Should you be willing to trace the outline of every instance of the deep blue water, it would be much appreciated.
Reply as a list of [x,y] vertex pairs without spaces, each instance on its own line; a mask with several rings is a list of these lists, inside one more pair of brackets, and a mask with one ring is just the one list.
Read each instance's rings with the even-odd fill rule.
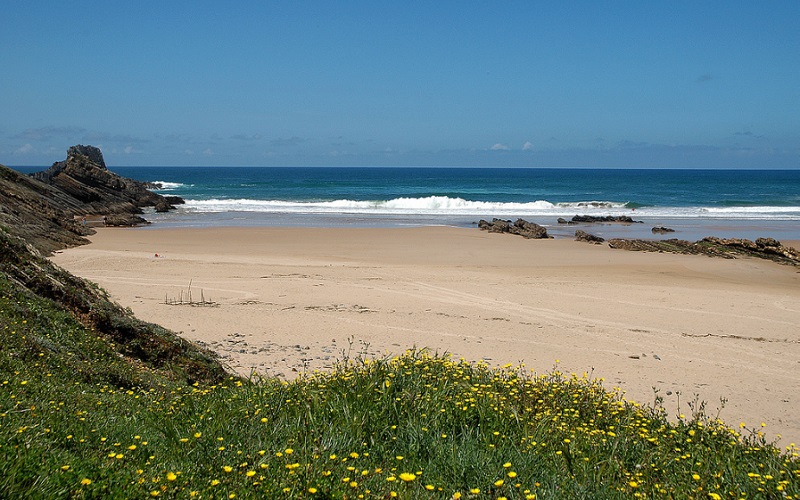
[[[568,218],[578,214],[601,215],[628,215],[646,222],[648,230],[653,225],[674,225],[685,232],[675,236],[690,239],[697,234],[706,235],[753,237],[757,235],[800,239],[800,170],[533,169],[477,168],[301,167],[112,167],[113,171],[133,179],[162,183],[162,193],[184,197],[188,203],[169,215],[149,214],[156,226],[252,225],[389,226],[443,224],[468,227],[480,218],[524,218],[553,228],[555,233],[568,231],[555,223],[558,217]],[[634,228],[605,225],[593,228],[595,233],[611,236],[622,230],[642,237],[642,225]]]
[[233,167],[216,168],[172,167],[120,167],[113,169],[122,175],[140,180],[163,181],[180,184],[169,189],[178,195],[195,200],[230,199],[270,200],[289,202],[318,202],[342,200],[363,201],[387,201],[399,198],[445,197],[473,202],[530,203],[545,201],[555,205],[594,201],[600,201],[637,207],[683,208],[692,207],[783,207],[800,208],[800,170],[655,170],[452,168],[369,168],[363,167],[271,168]]

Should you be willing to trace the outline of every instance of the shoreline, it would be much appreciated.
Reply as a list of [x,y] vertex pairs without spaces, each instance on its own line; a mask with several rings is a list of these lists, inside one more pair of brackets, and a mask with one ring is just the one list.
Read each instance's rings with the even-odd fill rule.
[[[345,352],[382,356],[424,347],[492,365],[520,364],[539,374],[553,369],[604,378],[606,388],[620,387],[629,399],[652,404],[656,386],[669,414],[692,414],[687,405],[697,394],[713,417],[722,397],[728,401],[719,416],[734,428],[742,421],[758,430],[763,420],[768,439],[781,434],[787,443],[800,441],[800,416],[795,415],[800,393],[800,308],[800,274],[794,268],[756,259],[727,260],[698,256],[628,252],[565,239],[527,240],[517,236],[450,227],[370,228],[213,227],[159,230],[100,228],[90,244],[60,252],[51,259],[73,273],[99,283],[119,304],[131,308],[139,319],[160,324],[217,351],[231,368],[246,376],[252,371],[291,379],[306,370],[326,369]],[[187,298],[190,290],[196,303],[201,297],[213,305],[168,305],[172,299]]]
[[[691,241],[696,241],[709,236],[725,238],[743,238],[753,240],[760,237],[770,237],[780,241],[800,241],[800,225],[798,221],[783,219],[672,218],[658,217],[634,211],[625,210],[599,214],[604,215],[627,215],[632,217],[637,223],[595,223],[559,224],[556,215],[497,216],[501,219],[512,220],[519,218],[544,226],[554,238],[574,238],[575,231],[579,229],[606,239],[616,238],[637,239],[660,239],[675,238]],[[147,212],[146,217],[152,224],[144,227],[150,230],[172,229],[237,227],[242,228],[275,227],[294,227],[312,229],[321,227],[332,228],[372,228],[376,229],[420,227],[448,227],[466,229],[477,228],[479,219],[491,221],[495,216],[483,214],[461,215],[402,214],[292,213],[252,212],[190,212],[179,207],[176,211],[165,213]],[[655,234],[650,230],[654,227],[668,227],[674,229],[673,233]],[[563,217],[568,220],[578,213]]]

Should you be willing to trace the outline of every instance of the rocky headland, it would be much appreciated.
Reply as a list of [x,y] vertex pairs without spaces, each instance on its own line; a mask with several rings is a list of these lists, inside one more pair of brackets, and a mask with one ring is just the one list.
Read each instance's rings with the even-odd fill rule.
[[[106,218],[108,224],[136,224],[145,221],[137,215],[143,207],[165,203],[164,197],[148,192],[145,184],[118,176],[106,168],[99,149],[86,146],[77,146],[69,149],[67,159],[42,172],[28,176],[0,164],[0,282],[7,311],[13,309],[27,321],[35,322],[44,314],[50,329],[73,331],[75,327],[63,312],[102,340],[125,365],[139,369],[129,380],[114,379],[113,386],[145,386],[155,373],[190,384],[195,382],[216,383],[229,376],[214,353],[194,344],[159,326],[138,320],[130,311],[111,301],[106,293],[95,284],[66,272],[43,256],[59,249],[89,243],[84,236],[96,232],[82,221],[84,217]],[[88,380],[103,377],[91,370],[83,355],[66,353],[70,363],[76,363],[76,376]],[[47,339],[32,336],[26,339],[30,352],[61,353],[62,349]],[[55,312],[48,312],[30,305],[41,299]],[[0,320],[2,324],[9,318],[2,316]],[[22,358],[22,352],[11,355]]]
[[25,175],[0,164],[0,223],[12,234],[20,237],[46,255],[58,249],[88,243],[84,236],[95,233],[90,224],[84,224],[85,219],[111,226],[128,226],[148,223],[140,215],[145,207],[153,207],[158,211],[166,211],[183,202],[180,198],[162,196],[150,190],[157,186],[119,176],[107,168],[101,150],[92,146],[77,145],[68,149],[66,159],[55,163],[47,170],[29,175]]

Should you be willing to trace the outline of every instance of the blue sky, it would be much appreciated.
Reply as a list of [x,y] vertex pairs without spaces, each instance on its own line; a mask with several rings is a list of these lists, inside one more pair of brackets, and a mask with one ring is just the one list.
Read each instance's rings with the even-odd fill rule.
[[195,1],[81,2],[10,0],[4,4],[0,33],[0,163],[11,165],[48,165],[64,158],[67,147],[80,143],[101,146],[109,166],[238,165],[389,165],[434,166],[738,168],[800,168],[800,1],[769,2],[635,1],[525,2],[218,2]]

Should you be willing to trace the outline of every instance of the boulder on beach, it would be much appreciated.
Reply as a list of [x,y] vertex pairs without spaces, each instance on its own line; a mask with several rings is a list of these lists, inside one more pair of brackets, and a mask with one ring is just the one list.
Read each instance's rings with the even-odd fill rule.
[[595,244],[599,244],[605,241],[605,239],[601,237],[588,233],[582,230],[576,230],[575,235],[575,241],[581,241]]
[[695,242],[677,239],[658,240],[624,239],[612,239],[607,242],[611,248],[635,251],[666,252],[684,254],[694,254],[733,259],[740,257],[754,257],[771,260],[777,263],[800,266],[800,252],[793,248],[785,246],[773,238],[759,238],[754,241],[744,239],[732,238],[726,239],[710,236]]
[[480,229],[496,233],[507,233],[519,235],[527,239],[544,239],[551,238],[544,227],[535,223],[529,222],[519,217],[513,224],[510,220],[506,220],[494,218],[491,222],[484,220],[479,221],[478,226]]

